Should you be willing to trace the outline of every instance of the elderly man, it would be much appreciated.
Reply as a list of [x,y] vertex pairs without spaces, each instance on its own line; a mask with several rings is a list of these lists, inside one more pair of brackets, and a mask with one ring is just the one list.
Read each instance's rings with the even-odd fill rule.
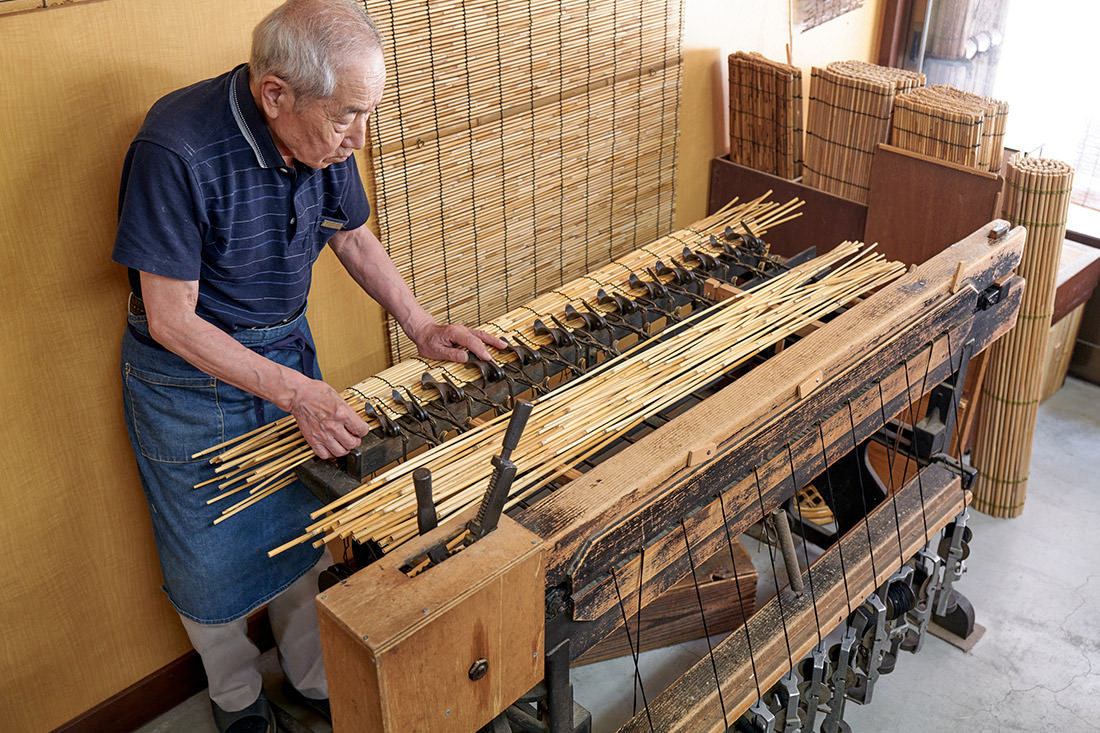
[[196,452],[290,412],[314,452],[322,459],[345,454],[367,433],[367,426],[319,376],[305,312],[312,265],[326,242],[359,285],[393,315],[424,357],[464,361],[468,350],[482,359],[492,358],[486,344],[502,349],[503,343],[483,332],[437,322],[417,302],[366,223],[370,209],[351,153],[365,144],[367,119],[382,95],[385,75],[380,39],[365,10],[351,0],[288,0],[255,27],[250,63],[167,95],[152,107],[127,153],[120,191],[118,230],[112,259],[128,267],[133,291],[122,352],[126,420],[147,497],[167,592],[206,668],[215,720],[220,731],[268,730],[274,726],[257,665],[258,652],[246,636],[245,615],[266,603],[286,680],[307,700],[326,709],[327,693],[313,598],[318,574],[330,560],[308,545],[269,560],[265,551],[300,533],[303,521],[319,504],[299,483],[291,485],[247,511],[214,526],[220,507],[206,504],[217,487],[192,488],[214,476],[207,462],[190,458]]

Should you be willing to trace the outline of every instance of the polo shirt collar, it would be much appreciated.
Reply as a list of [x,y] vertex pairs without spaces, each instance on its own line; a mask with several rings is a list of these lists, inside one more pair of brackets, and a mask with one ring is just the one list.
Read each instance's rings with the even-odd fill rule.
[[235,69],[229,86],[229,101],[233,116],[242,134],[253,151],[259,167],[280,169],[287,167],[273,140],[262,115],[252,96],[249,84],[248,64],[243,64]]

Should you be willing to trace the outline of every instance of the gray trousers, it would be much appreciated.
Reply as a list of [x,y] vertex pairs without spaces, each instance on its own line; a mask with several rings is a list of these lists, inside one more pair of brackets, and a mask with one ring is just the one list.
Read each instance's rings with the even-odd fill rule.
[[[315,600],[318,590],[318,575],[333,562],[327,550],[317,564],[267,604],[269,618],[281,665],[287,679],[300,693],[311,698],[328,698],[328,692],[320,641]],[[260,651],[247,636],[247,617],[221,624],[201,624],[180,615],[183,625],[194,647],[201,657],[208,679],[210,698],[228,713],[242,710],[257,700],[263,681],[259,666]]]

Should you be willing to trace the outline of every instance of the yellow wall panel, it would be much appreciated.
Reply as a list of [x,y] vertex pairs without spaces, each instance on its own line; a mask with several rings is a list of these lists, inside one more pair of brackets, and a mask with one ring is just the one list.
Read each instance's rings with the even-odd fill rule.
[[[219,73],[246,59],[252,25],[277,3],[273,0],[167,2],[163,0],[103,0],[0,16],[0,171],[0,246],[4,278],[0,299],[7,331],[0,354],[0,386],[4,407],[0,461],[0,588],[0,710],[5,710],[4,730],[44,730],[66,722],[180,656],[190,648],[171,607],[159,589],[160,577],[146,507],[123,425],[118,357],[128,290],[124,270],[108,260],[114,235],[117,187],[126,148],[151,103],[170,90]],[[333,256],[327,254],[316,272],[312,309],[329,378],[340,386],[388,364],[380,311],[348,279]]]
[[[7,330],[0,353],[0,389],[4,406],[0,440],[0,625],[0,702],[4,730],[39,731],[63,724],[178,657],[189,648],[169,603],[158,589],[160,578],[146,508],[123,427],[118,359],[127,288],[124,271],[108,260],[114,234],[117,187],[125,150],[150,104],[167,91],[222,72],[246,58],[250,28],[278,0],[101,0],[0,15],[0,246],[4,279],[0,302]],[[783,59],[787,14],[755,0],[686,0],[684,89],[679,159],[677,227],[699,218],[705,210],[709,159],[725,152],[725,54],[742,47]],[[316,267],[310,314],[327,379],[339,389],[385,367],[389,363],[380,311],[349,279],[327,251]],[[870,2],[863,9],[795,38],[795,62],[805,68],[839,58],[870,58],[880,3]],[[360,160],[360,169],[370,187],[369,161]]]

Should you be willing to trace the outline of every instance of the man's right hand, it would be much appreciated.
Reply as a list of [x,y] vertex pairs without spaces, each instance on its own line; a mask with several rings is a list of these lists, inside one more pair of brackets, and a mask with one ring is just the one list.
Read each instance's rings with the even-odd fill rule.
[[309,446],[319,458],[326,459],[343,455],[360,444],[361,440],[369,431],[369,426],[345,401],[334,389],[323,381],[308,379],[297,390],[288,411],[295,417],[300,431]]

